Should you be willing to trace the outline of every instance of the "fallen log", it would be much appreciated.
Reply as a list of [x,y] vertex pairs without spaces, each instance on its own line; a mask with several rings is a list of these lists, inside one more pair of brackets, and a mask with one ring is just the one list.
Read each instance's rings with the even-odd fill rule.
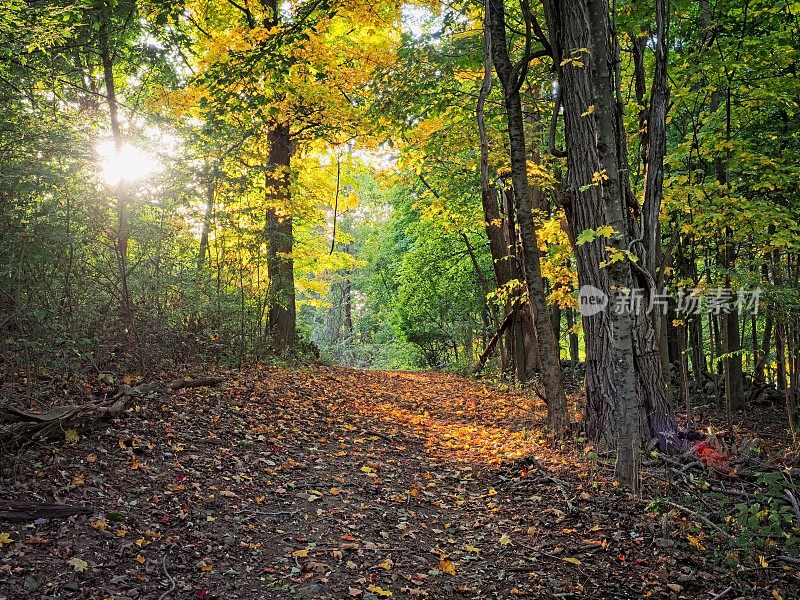
[[42,412],[36,412],[10,406],[0,407],[0,438],[6,446],[14,446],[36,438],[45,438],[57,431],[73,427],[80,422],[111,419],[124,413],[133,399],[160,392],[216,385],[222,383],[225,379],[214,377],[196,379],[176,380],[164,383],[158,382],[143,384],[132,387],[126,384],[119,385],[113,395],[102,400],[78,405],[53,406]]
[[61,518],[81,514],[90,514],[94,511],[89,507],[85,506],[73,506],[57,504],[25,502],[6,500],[0,500],[0,520],[20,521],[44,518],[50,519],[55,518]]

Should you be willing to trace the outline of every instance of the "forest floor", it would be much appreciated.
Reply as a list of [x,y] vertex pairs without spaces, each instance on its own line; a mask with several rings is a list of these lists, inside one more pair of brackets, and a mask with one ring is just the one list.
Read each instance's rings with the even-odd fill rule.
[[577,442],[554,449],[541,434],[542,404],[517,391],[445,374],[365,371],[315,366],[290,370],[263,367],[222,374],[227,380],[221,387],[188,389],[139,401],[124,418],[65,433],[64,441],[32,444],[13,457],[6,457],[0,499],[88,505],[92,514],[24,522],[0,522],[0,598],[212,599],[539,598],[799,598],[798,569],[746,549],[725,548],[716,530],[684,510],[654,509],[654,495],[667,493],[660,483],[646,483],[642,498],[634,499],[613,484],[610,469]]

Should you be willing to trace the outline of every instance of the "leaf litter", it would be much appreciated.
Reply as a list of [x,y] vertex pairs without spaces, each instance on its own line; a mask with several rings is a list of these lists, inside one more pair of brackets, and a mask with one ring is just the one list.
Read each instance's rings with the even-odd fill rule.
[[91,506],[92,515],[0,524],[0,600],[25,597],[116,599],[403,598],[689,598],[714,595],[730,588],[730,597],[792,597],[797,590],[797,570],[768,566],[749,569],[722,566],[705,552],[713,532],[673,533],[674,544],[660,544],[662,523],[616,487],[610,475],[571,444],[555,449],[541,432],[544,419],[541,403],[516,390],[437,373],[363,371],[318,366],[289,370],[262,366],[224,374],[227,384],[217,389],[189,389],[140,401],[124,419],[67,434],[63,444],[31,446],[14,459],[13,470],[1,489],[4,497]]

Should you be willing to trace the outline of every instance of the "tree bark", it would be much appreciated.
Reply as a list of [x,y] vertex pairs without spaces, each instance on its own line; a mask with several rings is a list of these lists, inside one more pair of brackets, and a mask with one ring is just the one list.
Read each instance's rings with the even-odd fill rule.
[[[557,346],[548,314],[540,263],[541,259],[528,193],[527,158],[525,146],[524,125],[518,78],[520,69],[514,67],[510,60],[507,45],[505,27],[505,13],[503,2],[489,2],[489,25],[491,32],[493,62],[504,91],[504,101],[508,123],[512,177],[515,204],[522,241],[523,257],[529,301],[532,309],[537,339],[541,357],[541,374],[547,401],[548,423],[559,436],[568,428],[569,418],[563,385]],[[529,59],[527,55],[522,58],[526,67]]]
[[291,350],[296,341],[296,317],[295,294],[292,252],[293,248],[292,219],[290,209],[290,174],[291,142],[288,124],[273,124],[268,131],[269,152],[267,163],[269,170],[267,174],[267,206],[265,232],[267,243],[267,265],[270,278],[268,320],[272,349],[276,353],[280,354]]

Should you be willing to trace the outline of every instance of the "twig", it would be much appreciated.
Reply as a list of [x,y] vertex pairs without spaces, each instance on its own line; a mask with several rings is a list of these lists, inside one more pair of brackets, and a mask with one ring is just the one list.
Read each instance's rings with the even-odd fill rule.
[[719,600],[725,596],[730,592],[733,590],[733,586],[729,586],[721,592],[715,595],[710,599],[713,600]]
[[684,512],[696,518],[715,530],[728,540],[730,540],[731,536],[705,516],[693,510],[673,502],[665,500],[661,500],[661,502]]
[[176,583],[175,579],[171,576],[167,568],[167,564],[166,560],[168,555],[174,546],[174,544],[168,547],[162,559],[162,567],[165,575],[167,579],[171,585],[169,589],[162,594],[159,598],[159,600],[163,600],[172,594],[176,588]]
[[785,489],[784,491],[792,506],[796,517],[800,524],[800,505],[798,505],[798,502],[794,495],[789,489]]

